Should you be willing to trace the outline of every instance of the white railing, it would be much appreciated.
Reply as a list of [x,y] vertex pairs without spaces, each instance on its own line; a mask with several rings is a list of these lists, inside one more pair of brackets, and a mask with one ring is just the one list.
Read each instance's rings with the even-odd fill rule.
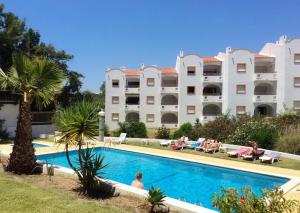
[[203,115],[200,120],[205,123],[206,122],[215,120],[219,115]]
[[167,123],[169,124],[163,124],[161,125],[167,128],[178,128],[178,124],[176,123],[177,124],[171,123]]
[[161,111],[178,111],[178,105],[161,105]]
[[202,78],[202,82],[222,82],[223,78],[222,80],[222,76],[203,76]]
[[140,88],[127,88],[129,87],[125,88],[125,93],[139,93],[140,92]]
[[161,89],[161,93],[178,93],[179,89],[178,87],[162,87]]
[[140,107],[140,105],[125,105],[125,110],[130,111],[139,111]]
[[253,100],[254,98],[254,102],[262,102],[273,103],[277,101],[277,96],[275,95],[254,95]]
[[206,95],[202,96],[202,102],[222,102],[222,96],[220,95]]
[[254,80],[277,80],[277,73],[255,73],[254,76]]

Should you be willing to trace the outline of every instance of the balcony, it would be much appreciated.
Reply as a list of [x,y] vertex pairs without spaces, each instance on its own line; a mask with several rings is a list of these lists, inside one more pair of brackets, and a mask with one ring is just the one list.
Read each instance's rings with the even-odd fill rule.
[[32,117],[32,125],[43,125],[50,124],[54,123],[52,121],[54,114],[54,112],[33,112],[31,113]]
[[126,104],[125,107],[125,111],[139,111],[140,107],[140,105],[138,105]]
[[255,73],[254,76],[254,80],[268,81],[272,81],[277,80],[277,73]]
[[253,100],[254,102],[265,103],[276,103],[277,101],[277,96],[275,95],[254,95]]
[[19,96],[20,95],[14,94],[13,95],[11,91],[0,91],[0,103],[3,104],[7,104],[11,103],[12,104],[16,104],[18,102]]
[[162,105],[161,107],[161,111],[166,112],[177,112],[178,110],[178,105]]
[[223,81],[221,80],[223,80],[221,75],[218,75],[214,76],[203,76],[202,78],[202,82],[215,82],[219,83]]
[[202,96],[202,102],[222,102],[222,95],[205,95],[207,96]]
[[220,104],[207,104],[203,107],[201,121],[204,122],[212,121],[213,120],[219,116],[222,115],[222,104],[218,103]]
[[178,115],[177,113],[167,112],[166,113],[162,113],[161,120],[161,124],[166,127],[169,128],[176,128],[178,125]]

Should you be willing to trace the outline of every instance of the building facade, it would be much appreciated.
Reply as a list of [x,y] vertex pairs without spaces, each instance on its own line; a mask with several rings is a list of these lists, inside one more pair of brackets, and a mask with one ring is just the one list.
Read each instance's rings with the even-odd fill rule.
[[[9,135],[9,137],[15,137],[17,122],[19,111],[19,106],[18,102],[19,98],[18,95],[14,94],[10,91],[0,91],[0,125],[1,129],[6,131]],[[55,111],[38,111],[32,106],[32,136],[36,138],[40,137],[41,134],[54,134],[54,126],[52,120]],[[1,134],[0,137],[1,140]]]
[[223,52],[214,57],[205,57],[195,54],[185,54],[181,51],[176,60],[176,66],[172,68],[160,68],[154,65],[146,66],[142,65],[139,70],[131,70],[124,68],[114,68],[106,70],[106,123],[112,130],[118,128],[118,122],[137,120],[145,123],[148,128],[156,128],[162,126],[170,128],[176,128],[186,122],[194,123],[197,118],[203,123],[210,121],[223,114],[228,113],[232,115],[251,114],[249,115],[261,114],[267,116],[273,116],[289,109],[300,110],[300,38],[290,39],[283,35],[276,43],[266,43],[259,53],[255,53],[247,49],[234,49],[229,47]]

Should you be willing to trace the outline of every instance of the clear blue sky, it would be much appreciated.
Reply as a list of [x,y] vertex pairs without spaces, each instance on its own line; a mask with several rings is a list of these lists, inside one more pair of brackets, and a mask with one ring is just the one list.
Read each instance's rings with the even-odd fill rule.
[[212,56],[224,50],[226,46],[248,48],[258,52],[265,42],[274,42],[280,35],[285,34],[291,37],[300,36],[300,1],[262,0],[177,0],[66,0],[3,0],[7,11],[11,11],[26,21],[28,25],[39,31],[43,41],[54,44],[58,49],[63,49],[76,56],[69,64],[71,68],[80,72],[85,75],[83,90],[90,90],[96,92],[104,79],[105,70],[109,67],[118,67],[123,65],[129,68],[138,68],[140,63],[149,64],[156,64],[161,67],[175,66],[176,56],[180,50],[187,52],[194,52],[206,56]]

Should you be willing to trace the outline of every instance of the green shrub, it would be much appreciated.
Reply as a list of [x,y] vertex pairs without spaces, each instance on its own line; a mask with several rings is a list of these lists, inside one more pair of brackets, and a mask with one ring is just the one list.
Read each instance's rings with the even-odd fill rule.
[[158,128],[155,133],[155,138],[160,139],[170,139],[170,129],[167,128],[163,126],[163,127]]
[[285,132],[276,143],[275,145],[275,149],[279,151],[300,155],[300,129],[292,129],[285,131]]
[[300,113],[297,113],[288,111],[288,112],[285,113],[277,116],[273,118],[272,117],[272,122],[282,134],[287,130],[291,128],[296,128],[300,126]]
[[193,127],[191,123],[187,122],[189,123],[185,123],[181,125],[179,129],[174,132],[173,137],[175,139],[177,139],[183,136],[183,135],[188,136],[192,130]]
[[116,132],[118,137],[122,132],[127,133],[127,137],[132,138],[146,138],[147,136],[147,130],[145,124],[142,122],[136,121],[133,121],[129,122],[119,122],[119,128],[117,132]]
[[233,117],[228,116],[230,115],[224,115],[219,117],[214,120],[207,123],[203,126],[203,136],[206,138],[217,139],[215,140],[221,141],[225,141],[228,137],[228,136],[234,132],[237,126],[237,120]]
[[198,138],[203,137],[204,133],[202,124],[198,121],[200,120],[196,120],[196,122],[192,128],[192,129],[188,135],[186,136],[188,136],[190,140],[196,141]]
[[289,200],[284,198],[284,194],[282,190],[276,189],[272,191],[270,190],[263,190],[261,196],[256,195],[250,188],[243,188],[239,191],[234,188],[226,188],[228,189],[223,188],[220,192],[215,193],[212,199],[213,201],[213,206],[219,209],[221,213],[278,213],[282,213],[299,212],[300,208],[299,202],[295,200]]
[[256,141],[259,147],[267,149],[273,149],[274,147],[274,143],[277,141],[278,137],[278,132],[276,126],[264,119],[260,119],[256,120],[253,120],[243,124],[237,127],[234,133],[229,136],[227,141],[226,142],[228,143],[247,146],[249,141]]
[[147,200],[151,206],[151,208],[150,212],[156,212],[155,210],[156,206],[158,208],[161,206],[165,206],[163,202],[166,197],[164,193],[159,189],[161,188],[155,188],[152,186],[149,190],[147,198]]

